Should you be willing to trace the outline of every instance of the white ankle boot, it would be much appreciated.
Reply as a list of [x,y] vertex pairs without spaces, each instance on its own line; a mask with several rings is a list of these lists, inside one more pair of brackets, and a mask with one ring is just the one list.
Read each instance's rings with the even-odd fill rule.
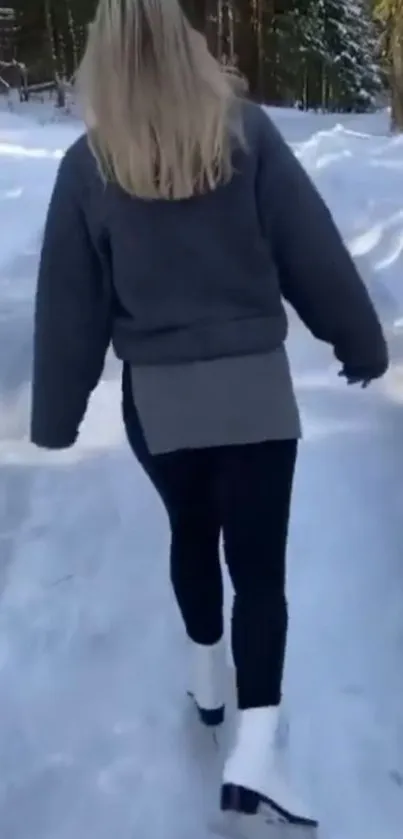
[[309,809],[296,795],[282,770],[276,747],[276,736],[279,718],[279,709],[274,707],[267,707],[240,711],[235,746],[225,765],[222,790],[222,809],[250,815],[257,814],[261,805],[278,821],[311,828],[316,828],[318,824]]
[[226,662],[225,644],[222,640],[213,645],[200,645],[190,641],[190,682],[189,693],[195,701],[201,721],[208,726],[217,726],[223,723],[225,714]]

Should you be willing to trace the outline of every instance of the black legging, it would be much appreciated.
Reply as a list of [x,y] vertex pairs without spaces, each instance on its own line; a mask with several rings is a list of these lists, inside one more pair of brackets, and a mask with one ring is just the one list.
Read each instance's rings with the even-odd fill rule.
[[297,449],[297,440],[272,441],[259,444],[179,451],[157,456],[151,455],[146,444],[132,396],[130,371],[126,366],[123,377],[123,414],[128,439],[134,453],[158,492],[167,510],[172,531],[171,552],[171,580],[188,635],[194,641],[200,644],[213,644],[221,638],[223,631],[223,587],[219,556],[219,540],[221,529],[224,537],[225,557],[235,593],[232,626],[232,646],[237,678],[238,704],[239,709],[280,704],[287,629],[287,605],[285,593],[285,562],[290,504]]

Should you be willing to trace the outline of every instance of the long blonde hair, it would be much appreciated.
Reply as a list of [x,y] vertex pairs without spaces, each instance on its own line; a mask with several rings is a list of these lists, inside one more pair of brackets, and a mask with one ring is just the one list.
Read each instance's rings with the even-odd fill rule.
[[229,180],[233,175],[231,134],[234,129],[242,141],[241,119],[236,117],[236,76],[218,63],[209,51],[204,37],[192,28],[180,5],[179,0],[100,0],[95,19],[90,27],[87,47],[77,78],[92,149],[97,159],[101,173],[106,180],[114,180],[127,192],[138,197],[176,199],[186,198]]

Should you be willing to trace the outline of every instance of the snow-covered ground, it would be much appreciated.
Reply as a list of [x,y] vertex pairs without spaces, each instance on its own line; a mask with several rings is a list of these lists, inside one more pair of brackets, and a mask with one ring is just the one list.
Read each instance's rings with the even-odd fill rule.
[[[134,839],[203,839],[209,835],[208,822],[216,804],[220,757],[196,726],[187,702],[185,645],[168,584],[166,520],[157,499],[129,454],[121,425],[119,366],[110,358],[103,381],[93,399],[79,444],[71,452],[47,455],[27,443],[33,296],[38,252],[47,204],[60,156],[81,129],[74,121],[45,124],[40,109],[16,114],[0,112],[0,839]],[[315,343],[293,316],[289,346],[307,433],[298,470],[290,548],[291,627],[284,708],[290,725],[289,762],[315,803],[323,822],[322,839],[401,839],[403,832],[403,577],[402,554],[403,488],[403,137],[388,137],[386,114],[362,117],[316,116],[278,109],[273,116],[319,186],[360,265],[388,331],[393,359],[390,375],[367,392],[348,388],[340,381],[329,351]]]

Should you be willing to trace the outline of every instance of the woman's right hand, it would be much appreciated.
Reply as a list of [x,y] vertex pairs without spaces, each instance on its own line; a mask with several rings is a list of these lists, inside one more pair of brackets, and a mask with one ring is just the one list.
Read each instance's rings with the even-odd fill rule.
[[369,368],[352,368],[344,365],[339,373],[339,377],[344,377],[349,385],[360,384],[362,388],[366,388],[372,381],[382,377],[386,371],[387,367],[387,364],[381,366]]

